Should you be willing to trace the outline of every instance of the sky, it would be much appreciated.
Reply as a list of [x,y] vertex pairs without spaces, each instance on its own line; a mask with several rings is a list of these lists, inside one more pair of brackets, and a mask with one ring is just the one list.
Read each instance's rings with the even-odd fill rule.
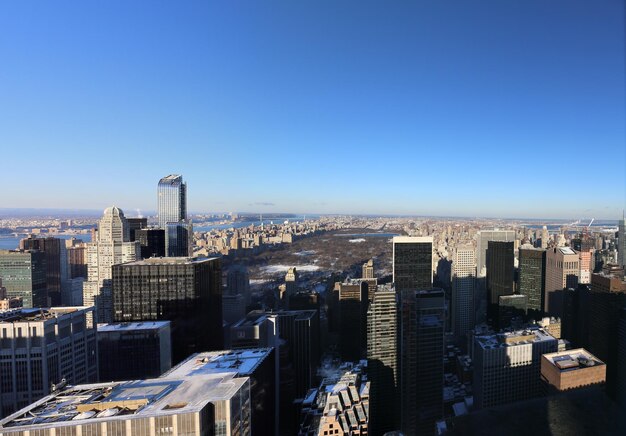
[[583,0],[261,1],[25,1],[0,1],[0,207],[102,209],[113,204],[125,209],[155,210],[157,180],[170,173],[182,174],[188,185],[189,211],[330,213],[617,219],[626,205],[626,165],[625,16],[623,0]]

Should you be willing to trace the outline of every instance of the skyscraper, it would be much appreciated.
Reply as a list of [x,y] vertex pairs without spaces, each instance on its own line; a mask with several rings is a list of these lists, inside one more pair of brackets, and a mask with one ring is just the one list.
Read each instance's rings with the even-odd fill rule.
[[362,278],[367,279],[372,279],[375,277],[374,274],[374,270],[373,259],[369,259],[367,262],[362,265]]
[[7,298],[11,298],[18,297],[22,298],[24,308],[39,307],[45,307],[49,306],[48,302],[46,280],[46,265],[45,253],[38,251],[0,250],[0,277],[2,280],[2,284],[6,289]]
[[511,230],[480,230],[477,235],[477,249],[476,253],[477,265],[477,273],[478,277],[485,277],[487,265],[486,255],[489,241],[505,241],[503,242],[515,241],[515,231]]
[[367,347],[368,373],[371,383],[371,434],[379,434],[400,429],[399,416],[398,385],[399,381],[398,354],[398,309],[397,296],[394,289],[386,286],[380,288],[370,297],[371,301],[367,315]]
[[545,280],[546,262],[546,250],[532,247],[531,245],[525,245],[519,248],[519,277],[518,292],[528,297],[528,314],[535,319],[539,319],[542,315],[544,308]]
[[626,218],[623,217],[620,221],[619,219],[618,232],[618,262],[621,267],[626,268]]
[[488,241],[488,248],[486,256],[487,264],[487,269],[486,284],[489,301],[489,307],[492,320],[497,320],[497,310],[500,296],[509,295],[514,293],[514,242],[492,241]]
[[578,285],[578,279],[580,272],[579,262],[580,262],[578,254],[569,247],[557,247],[548,249],[546,253],[546,274],[544,304],[544,309],[547,314],[557,317],[562,317],[563,305],[563,290],[566,288],[576,288]]
[[432,254],[433,240],[432,236],[420,237],[397,236],[393,238],[393,280],[397,293],[406,290],[428,289],[432,287]]
[[178,363],[194,352],[208,351],[221,349],[223,345],[221,264],[221,258],[152,258],[139,261],[115,265],[113,269],[113,305],[115,322],[147,321],[171,320],[173,363]]
[[187,219],[186,196],[186,186],[181,175],[169,175],[159,180],[158,186],[158,223],[160,228],[165,229],[167,223],[178,223]]
[[159,180],[158,186],[158,220],[159,228],[165,230],[165,248],[166,256],[171,257],[184,257],[192,255],[193,247],[193,230],[191,222],[187,220],[187,194],[186,185],[180,175],[169,175]]
[[445,300],[444,291],[440,289],[406,290],[401,292],[401,329],[400,333],[401,355],[400,362],[401,428],[404,434],[433,435],[435,430],[435,422],[443,415],[444,343],[445,319]]
[[475,311],[474,297],[476,276],[476,269],[475,252],[472,246],[466,245],[457,247],[452,266],[452,329],[456,335],[465,335],[468,331],[474,327]]
[[27,238],[20,240],[19,246],[20,250],[37,250],[45,253],[46,275],[46,281],[48,297],[52,306],[57,306],[61,305],[61,293],[62,283],[66,281],[68,277],[68,273],[67,254],[65,244],[60,239],[52,237],[41,238],[37,238],[31,235]]
[[339,284],[340,337],[340,351],[342,360],[356,362],[361,359],[366,349],[367,333],[368,284],[367,282],[355,280]]
[[[113,265],[134,261],[140,258],[140,247],[138,242],[130,242],[130,233],[128,224],[122,210],[114,206],[105,209],[103,217],[98,224],[97,239],[87,245],[88,280],[83,284],[83,304],[87,306],[95,306],[96,310],[95,314],[97,323],[109,323],[113,321],[113,308],[111,295],[112,289],[111,281]],[[93,321],[88,318],[88,322]]]

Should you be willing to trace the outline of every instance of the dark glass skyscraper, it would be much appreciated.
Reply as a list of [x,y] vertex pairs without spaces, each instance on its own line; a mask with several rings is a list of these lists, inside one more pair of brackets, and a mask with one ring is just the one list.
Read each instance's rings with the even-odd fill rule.
[[543,307],[545,288],[546,250],[529,246],[524,246],[519,248],[519,283],[518,290],[519,294],[528,296],[528,315],[538,320],[542,315],[544,309]]
[[367,281],[355,280],[339,284],[340,337],[340,349],[342,360],[346,361],[357,362],[363,358],[366,350],[367,332],[368,285]]
[[0,278],[2,278],[2,284],[6,289],[8,298],[18,297],[22,298],[24,308],[39,307],[49,307],[47,292],[46,277],[46,262],[45,253],[36,250],[32,251],[12,250],[0,250]]
[[432,255],[433,237],[412,237],[401,236],[393,238],[393,279],[397,293],[407,289],[413,290],[422,289],[428,289],[432,287]]
[[31,236],[21,240],[19,246],[20,250],[37,250],[45,253],[46,273],[46,280],[47,292],[51,306],[61,306],[61,294],[62,278],[67,279],[67,264],[62,263],[68,260],[64,243],[61,239],[52,237],[38,238]]
[[113,266],[113,290],[114,322],[171,320],[172,336],[172,359],[174,363],[180,362],[193,352],[221,349],[223,345],[222,310],[221,258],[151,258],[145,260],[116,265]]
[[144,229],[139,229],[135,230],[135,240],[140,243],[142,259],[153,257],[165,257],[165,232],[163,229],[149,228]]
[[435,431],[435,422],[443,416],[444,348],[445,310],[445,297],[443,289],[431,289],[429,290],[406,290],[401,292],[401,312],[400,335],[401,357],[400,361],[401,427],[403,433],[413,435],[432,435]]
[[486,258],[487,262],[487,270],[486,283],[489,306],[489,314],[493,320],[497,320],[497,312],[500,295],[501,296],[514,294],[514,242],[488,241],[488,246]]

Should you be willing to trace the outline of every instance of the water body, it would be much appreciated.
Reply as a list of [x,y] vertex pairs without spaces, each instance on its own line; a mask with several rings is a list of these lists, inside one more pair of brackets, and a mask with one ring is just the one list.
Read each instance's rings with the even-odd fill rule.
[[[213,230],[221,230],[235,228],[235,229],[248,227],[252,225],[259,226],[263,223],[259,220],[254,220],[252,221],[240,221],[232,223],[204,226],[194,226],[193,230],[199,232],[207,232]],[[288,220],[289,223],[298,222],[303,222],[305,218],[304,214],[294,217],[282,219],[281,218],[271,219],[264,219],[263,224],[268,226],[272,222],[275,224],[281,224]],[[305,219],[314,220],[320,217],[316,215],[307,215]]]
[[[19,241],[24,238],[28,237],[27,233],[17,237],[12,236],[8,237],[4,236],[0,236],[0,249],[11,250],[19,248]],[[67,240],[73,238],[80,239],[84,242],[91,242],[91,234],[82,234],[78,235],[74,234],[46,234],[44,235],[39,235],[42,237],[51,236]]]

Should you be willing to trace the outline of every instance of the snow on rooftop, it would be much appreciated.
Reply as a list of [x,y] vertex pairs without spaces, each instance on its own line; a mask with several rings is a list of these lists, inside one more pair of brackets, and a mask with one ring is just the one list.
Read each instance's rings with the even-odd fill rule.
[[217,374],[231,372],[235,373],[241,376],[251,375],[262,362],[271,352],[273,348],[259,348],[257,349],[252,349],[220,351],[198,353],[191,356],[161,376],[165,378],[183,378],[201,375]]

